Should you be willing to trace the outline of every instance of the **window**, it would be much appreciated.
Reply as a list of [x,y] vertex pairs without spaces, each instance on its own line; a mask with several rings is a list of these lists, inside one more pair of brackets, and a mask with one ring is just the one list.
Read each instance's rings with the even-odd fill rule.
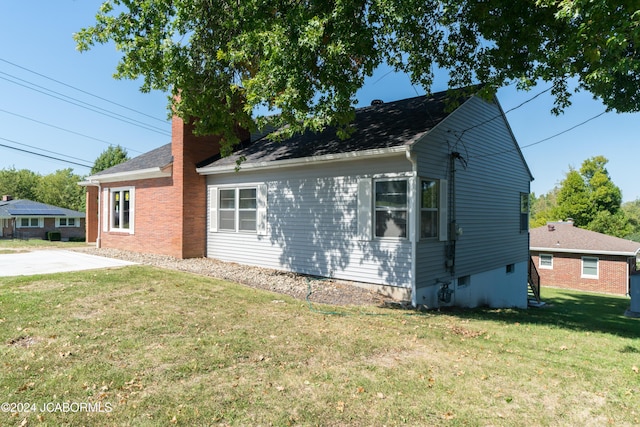
[[236,189],[221,189],[220,194],[219,209],[220,213],[219,216],[220,220],[219,229],[222,230],[236,231],[235,222],[235,199]]
[[520,231],[528,231],[529,227],[529,194],[520,192]]
[[58,218],[57,221],[57,227],[75,227],[79,225],[79,221],[75,218]]
[[462,276],[458,278],[458,287],[466,287],[470,285],[470,276],[468,275],[464,276]]
[[515,272],[515,264],[509,264],[507,265],[506,266],[506,272],[507,274],[511,274]]
[[211,231],[257,232],[260,226],[260,234],[266,233],[266,185],[261,185],[257,187],[241,188],[222,188],[210,187],[210,227]]
[[407,238],[407,211],[408,207],[407,180],[375,181],[375,236],[386,238]]
[[582,257],[582,278],[598,278],[598,263],[599,259],[595,257]]
[[256,231],[256,221],[257,205],[256,188],[250,188],[248,189],[239,189],[238,217],[239,219],[239,231]]
[[549,254],[540,254],[539,257],[539,267],[543,269],[553,269],[553,255]]
[[125,231],[133,234],[133,202],[134,188],[120,188],[118,189],[110,189],[111,196],[110,197],[110,230],[115,231]]
[[431,180],[421,180],[421,211],[420,216],[421,238],[434,238],[438,236],[438,206],[439,198],[438,185],[437,181]]
[[21,217],[23,218],[19,218],[19,220],[17,223],[17,227],[20,228],[39,228],[43,227],[41,225],[40,218],[28,217]]

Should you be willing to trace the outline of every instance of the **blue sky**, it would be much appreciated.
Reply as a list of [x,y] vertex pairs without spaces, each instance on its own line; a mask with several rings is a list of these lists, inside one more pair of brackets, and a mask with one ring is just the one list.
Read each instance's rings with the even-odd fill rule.
[[[170,123],[167,119],[167,101],[164,93],[141,94],[138,82],[112,79],[119,56],[112,45],[100,46],[82,54],[75,50],[72,34],[81,28],[91,25],[101,0],[25,0],[0,2],[0,164],[0,168],[29,169],[44,175],[71,166],[78,175],[88,175],[88,168],[3,147],[9,146],[54,157],[62,155],[73,162],[90,165],[109,144],[119,144],[128,149],[131,157],[170,142]],[[602,112],[606,109],[588,93],[581,92],[574,96],[572,105],[562,116],[551,115],[552,99],[547,93],[506,115],[534,177],[531,188],[537,195],[546,193],[561,181],[570,167],[578,168],[585,159],[601,154],[609,160],[607,167],[614,183],[622,189],[624,202],[640,198],[640,189],[637,184],[637,143],[640,133],[640,113],[624,114],[608,113],[559,136],[532,146],[528,146],[572,127]],[[408,78],[382,69],[369,79],[357,96],[362,105],[368,105],[372,99],[391,101],[423,94],[422,89],[411,85]],[[549,86],[543,84],[529,92],[518,92],[512,87],[500,89],[497,96],[505,112],[517,106]],[[446,90],[446,77],[435,82],[433,91]]]

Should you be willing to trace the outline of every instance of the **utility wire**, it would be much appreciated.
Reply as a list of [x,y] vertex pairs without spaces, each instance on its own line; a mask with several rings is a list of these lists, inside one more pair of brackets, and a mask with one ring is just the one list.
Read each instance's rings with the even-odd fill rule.
[[[2,144],[0,144],[0,147],[2,147],[22,152],[42,157],[51,159],[62,162],[79,166],[86,168],[91,169],[92,166],[87,165],[51,156],[22,149]],[[0,139],[11,142],[15,142],[4,138],[0,137]]]
[[[0,77],[2,79],[12,83],[43,94],[80,107],[124,122],[141,128],[167,136],[171,136],[169,132],[157,127],[149,125],[137,120],[129,118],[125,116],[105,109],[85,102],[35,84],[9,74],[0,71],[0,73],[20,81],[26,82],[27,84],[20,83],[4,77]],[[40,88],[44,90],[35,89]],[[33,87],[27,85],[29,85],[35,86]]]
[[166,119],[161,119],[118,103],[99,96],[91,93],[45,75],[27,68],[14,63],[5,59],[0,58],[0,62],[1,61],[44,78],[59,84],[70,88],[93,97],[117,106],[128,110],[147,117],[161,122],[166,123]]
[[[97,138],[77,132],[64,128],[54,125],[47,123],[25,116],[5,110],[0,108],[0,112],[8,114],[27,120],[53,128],[90,139],[106,144],[110,146],[114,146],[119,145]],[[120,145],[122,147],[126,149],[131,152],[142,153],[141,151],[136,150]]]
[[[583,125],[607,113],[607,110],[604,111],[585,120],[569,128],[545,138],[529,144],[518,147],[521,149],[530,147],[541,143],[549,140],[566,133]],[[470,156],[470,158],[482,158],[497,155],[509,153],[517,150],[517,148],[512,149],[499,151],[493,153],[489,153],[475,156]]]
[[11,142],[15,144],[30,148],[57,155],[63,156],[72,159],[84,162],[91,164],[92,162],[88,160],[75,157],[71,156],[61,153],[48,150],[38,147],[33,146],[4,138],[0,138],[6,141]]

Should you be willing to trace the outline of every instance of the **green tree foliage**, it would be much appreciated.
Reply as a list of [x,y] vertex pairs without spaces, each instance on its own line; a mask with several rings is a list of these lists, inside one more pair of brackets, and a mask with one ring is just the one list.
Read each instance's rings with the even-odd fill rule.
[[128,154],[126,150],[119,145],[115,146],[110,146],[104,151],[103,151],[95,161],[90,173],[92,175],[99,172],[126,161],[129,160]]
[[636,199],[635,201],[623,203],[621,207],[625,215],[628,219],[628,222],[631,228],[631,232],[625,237],[632,240],[640,242],[640,199]]
[[[620,189],[613,183],[605,166],[609,162],[604,156],[597,156],[584,161],[579,171],[571,168],[559,186],[546,195],[536,199],[534,203],[536,210],[532,210],[530,223],[533,228],[543,225],[548,221],[566,220],[571,217],[577,226],[594,231],[625,238],[635,231],[634,224],[630,222],[625,210],[621,209],[622,194]],[[638,220],[640,223],[640,208],[638,208]]]
[[58,170],[54,173],[42,177],[34,191],[35,195],[35,201],[78,211],[85,211],[85,199],[84,188],[77,184],[83,179],[78,175],[74,174],[71,168]]
[[[116,78],[143,79],[142,91],[155,89],[171,92],[172,110],[184,118],[197,117],[197,132],[223,134],[226,148],[237,139],[231,130],[237,125],[250,129],[270,123],[274,125],[288,124],[287,134],[335,125],[347,136],[357,91],[378,66],[386,64],[409,75],[412,83],[430,91],[436,69],[448,70],[450,88],[484,82],[486,94],[515,81],[520,89],[529,89],[540,81],[551,82],[556,101],[554,111],[558,112],[570,104],[570,80],[602,100],[608,108],[623,112],[640,111],[640,10],[636,1],[584,0],[347,0],[220,0],[106,0],[98,11],[95,24],[74,35],[79,51],[90,49],[94,44],[112,42],[123,55],[116,68]],[[281,113],[270,118],[251,116],[258,106]]]
[[9,195],[16,199],[36,200],[35,189],[41,180],[41,176],[29,170],[25,169],[17,170],[13,166],[12,168],[0,170],[0,195]]

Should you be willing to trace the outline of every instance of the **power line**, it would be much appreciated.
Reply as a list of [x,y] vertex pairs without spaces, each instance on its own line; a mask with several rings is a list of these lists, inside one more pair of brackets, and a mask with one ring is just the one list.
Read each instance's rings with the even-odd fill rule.
[[[100,142],[104,143],[110,146],[115,146],[120,144],[114,144],[110,142],[97,138],[77,132],[64,128],[54,125],[47,123],[25,116],[5,110],[0,108],[0,112],[12,115],[27,120],[53,128],[90,139]],[[120,145],[129,151],[139,153],[143,152],[136,150]]]
[[166,119],[161,119],[118,103],[99,96],[91,93],[45,75],[27,68],[14,63],[0,57],[0,61],[4,62],[18,68],[52,81],[80,92],[101,100],[136,113],[150,118],[161,122],[166,123]]
[[[1,79],[51,97],[103,115],[147,130],[168,136],[170,136],[169,132],[162,129],[145,123],[105,109],[85,102],[46,88],[7,73],[0,71],[0,73],[10,77],[27,83],[28,85],[17,82],[0,76]],[[34,87],[27,86],[29,85],[34,86]],[[35,89],[40,88],[44,90]]]
[[568,132],[589,122],[607,113],[607,110],[605,110],[600,113],[587,119],[584,121],[567,129],[553,135],[533,143],[522,146],[521,148],[527,148],[541,143],[551,139]]
[[[87,165],[55,157],[22,149],[2,144],[0,144],[0,147],[2,147],[22,152],[30,154],[37,156],[51,159],[62,162],[79,166],[90,169],[93,167],[88,165]],[[0,139],[10,142],[15,143],[14,141],[9,140],[5,138],[0,137]]]
[[72,159],[88,163],[92,163],[91,161],[71,156],[61,153],[52,151],[38,147],[33,146],[4,138],[0,138],[6,141],[11,142],[15,144],[49,153],[57,155],[59,155]]
[[[607,113],[607,110],[604,111],[585,120],[569,128],[545,138],[529,144],[519,147],[521,149],[527,148],[536,145],[554,138],[577,128]],[[510,149],[496,152],[473,156],[470,156],[470,158],[481,158],[504,154],[515,151],[519,148],[513,148],[515,149]]]

